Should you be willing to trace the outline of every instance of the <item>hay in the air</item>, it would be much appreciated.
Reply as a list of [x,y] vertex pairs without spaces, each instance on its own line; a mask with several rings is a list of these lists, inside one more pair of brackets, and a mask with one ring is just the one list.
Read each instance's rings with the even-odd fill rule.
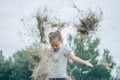
[[52,66],[51,59],[50,58],[48,49],[47,49],[40,47],[36,46],[38,47],[33,47],[29,48],[29,52],[33,59],[36,65],[35,66],[33,70],[32,78],[35,80],[48,80],[49,76],[49,75],[51,72],[51,64]]
[[87,14],[84,15],[86,16],[82,19],[79,19],[79,24],[77,25],[75,25],[77,29],[78,36],[78,40],[82,41],[81,40],[85,38],[83,37],[86,37],[90,34],[96,32],[99,26],[98,25],[101,19],[102,13],[101,11],[98,15],[96,14],[94,14],[96,13],[91,11]]
[[76,25],[77,29],[78,32],[85,35],[85,34],[89,34],[89,32],[93,31],[93,32],[97,30],[98,24],[100,20],[100,18],[96,15],[94,14],[96,13],[90,12],[89,13],[85,18],[81,19],[80,20],[80,24]]
[[36,15],[37,23],[38,23],[37,27],[39,31],[40,42],[41,41],[43,43],[47,43],[47,41],[45,39],[45,28],[44,23],[47,22],[47,18],[48,20],[47,16],[41,16],[38,14]]

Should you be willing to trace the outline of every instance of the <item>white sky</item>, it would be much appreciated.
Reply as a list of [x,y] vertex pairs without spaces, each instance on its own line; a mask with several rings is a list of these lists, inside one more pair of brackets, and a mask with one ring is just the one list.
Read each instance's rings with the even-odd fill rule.
[[[53,9],[53,14],[54,12],[56,16],[61,18],[61,20],[70,21],[74,20],[76,15],[75,10],[71,9],[71,5],[70,0],[32,0],[0,0],[0,49],[4,50],[3,51],[3,55],[7,57],[12,55],[15,52],[20,49],[25,47],[26,43],[22,40],[21,40],[19,36],[16,32],[17,32],[16,28],[21,27],[20,20],[23,17],[29,16],[33,14],[37,9],[37,8],[47,5],[49,9]],[[119,28],[120,22],[120,0],[73,0],[79,7],[82,10],[86,10],[91,9],[96,10],[94,9],[101,8],[103,11],[104,15],[101,23],[101,27],[97,35],[101,40],[101,45],[100,43],[101,48],[105,48],[110,50],[111,56],[112,54],[114,58],[118,63],[120,60],[120,35],[120,26]]]

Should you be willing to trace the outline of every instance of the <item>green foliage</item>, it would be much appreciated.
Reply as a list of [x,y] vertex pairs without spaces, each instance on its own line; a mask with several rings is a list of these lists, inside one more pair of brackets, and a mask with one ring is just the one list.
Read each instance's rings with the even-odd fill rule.
[[1,52],[0,56],[0,80],[31,80],[30,75],[31,77],[32,71],[30,69],[30,58],[27,52],[28,51],[22,50],[17,52],[13,55],[13,60],[12,58],[6,59],[4,59],[4,57]]
[[[90,38],[87,39],[82,42],[78,42],[78,41],[75,37],[74,41],[75,47],[74,51],[75,55],[85,60],[89,60],[90,59],[92,64],[95,66],[93,68],[80,64],[74,62],[68,61],[68,71],[69,75],[71,71],[75,66],[77,68],[72,72],[72,76],[73,80],[111,80],[111,68],[112,70],[115,65],[114,60],[113,62],[112,56],[109,55],[109,51],[108,50],[104,50],[104,54],[103,54],[105,62],[102,60],[103,58],[101,60],[97,59],[99,58],[101,53],[100,53],[98,48],[100,41],[98,38],[94,40],[93,40]],[[69,39],[69,44],[72,40],[72,37],[70,38]],[[103,63],[108,64],[107,66],[105,65],[103,65]]]
[[[88,67],[84,65],[80,64],[70,61],[68,61],[68,66],[67,70],[69,75],[73,74],[72,75],[72,80],[112,80],[111,71],[114,68],[115,64],[113,60],[111,55],[109,55],[109,50],[105,49],[101,59],[100,60],[98,59],[100,55],[99,49],[97,48],[100,42],[100,40],[99,39],[91,40],[91,38],[88,38],[82,42],[78,42],[77,39],[74,39],[75,49],[74,51],[76,56],[77,56],[85,60],[86,60],[90,59],[92,64],[95,66],[92,68]],[[0,80],[31,80],[32,70],[34,66],[30,61],[31,61],[31,56],[29,55],[27,50],[20,50],[22,51],[17,51],[13,56],[12,58],[5,59],[1,52],[0,55]],[[72,37],[70,37],[69,42],[70,45],[72,45]]]
[[2,54],[1,52],[0,57],[0,80],[12,80],[11,77],[11,75],[13,68],[12,69],[13,64],[12,63],[12,59],[10,58],[7,60],[5,60],[3,55]]
[[83,80],[110,80],[111,74],[110,76],[110,72],[101,65],[97,65],[92,69],[91,70],[91,71],[84,76]]
[[29,56],[27,51],[23,50],[21,51],[19,51],[13,55],[14,63],[13,69],[14,67],[14,69],[12,73],[12,76],[14,76],[14,80],[29,80],[32,73],[32,71],[30,69],[30,56]]

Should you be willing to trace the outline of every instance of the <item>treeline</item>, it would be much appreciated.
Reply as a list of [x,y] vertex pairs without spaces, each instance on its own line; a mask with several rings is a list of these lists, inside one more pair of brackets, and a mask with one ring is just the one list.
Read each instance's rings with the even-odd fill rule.
[[[76,55],[81,58],[86,60],[90,59],[92,64],[95,66],[92,68],[88,67],[84,65],[73,62],[69,60],[68,59],[68,64],[67,71],[70,76],[72,79],[73,80],[113,80],[111,73],[112,69],[114,68],[115,64],[113,60],[111,55],[109,54],[109,50],[107,50],[105,49],[101,57],[103,58],[99,58],[100,54],[101,54],[98,48],[98,46],[100,42],[100,40],[98,39],[93,40],[89,39],[84,40],[84,41],[79,43],[75,38],[74,41],[74,45],[75,43],[74,51],[75,55]],[[32,74],[32,70],[34,67],[34,66],[31,61],[31,57],[26,49],[18,51],[13,55],[13,56],[7,59],[2,55],[2,51],[1,50],[0,57],[0,80],[32,80],[31,76]],[[72,44],[72,37],[70,37],[69,39],[70,43],[69,41],[70,47]]]
[[10,57],[9,59],[5,59],[5,58],[2,54],[1,52],[0,54],[0,80],[31,80],[31,77],[30,77],[32,73],[32,71],[30,65],[30,57],[27,52],[28,51],[22,50],[21,51],[17,51],[13,56],[12,58]]
[[101,53],[98,47],[100,43],[100,40],[97,38],[93,40],[90,38],[87,39],[81,42],[77,41],[77,38],[73,39],[71,36],[69,39],[70,42],[69,42],[72,46],[73,42],[75,44],[74,47],[74,51],[75,55],[76,55],[81,58],[85,60],[90,60],[90,61],[94,66],[93,68],[83,65],[81,65],[77,63],[69,61],[68,62],[68,68],[67,68],[70,75],[71,70],[73,70],[71,74],[73,80],[113,80],[113,78],[111,74],[111,72],[115,65],[115,62],[113,60],[112,56],[111,56],[109,51],[108,49],[104,49],[103,52],[104,53]]

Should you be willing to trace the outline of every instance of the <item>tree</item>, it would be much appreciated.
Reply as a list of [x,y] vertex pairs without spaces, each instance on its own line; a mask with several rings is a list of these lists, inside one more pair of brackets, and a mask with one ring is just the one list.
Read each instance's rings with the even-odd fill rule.
[[30,65],[31,67],[30,58],[30,57],[27,51],[28,50],[20,50],[22,51],[18,51],[13,55],[14,63],[13,67],[12,76],[13,80],[31,80],[31,76],[32,72]]
[[113,62],[112,56],[109,55],[109,51],[108,50],[104,50],[104,52],[102,56],[102,59],[99,60],[98,58],[99,58],[101,53],[100,53],[98,48],[100,41],[97,37],[95,40],[93,40],[90,38],[87,39],[81,42],[78,42],[77,39],[74,39],[75,47],[74,51],[75,55],[85,60],[89,60],[90,59],[92,64],[95,66],[92,68],[88,67],[84,65],[73,62],[68,61],[68,72],[70,75],[70,71],[75,67],[77,68],[73,71],[72,76],[73,80],[111,80],[111,68],[112,70],[115,65],[114,60]]
[[32,65],[30,61],[32,61],[29,59],[31,59],[27,51],[28,50],[19,50],[21,51],[17,51],[13,56],[14,57],[10,57],[7,59],[6,60],[2,54],[2,52],[1,50],[0,57],[0,80],[31,80],[31,78],[32,70],[30,69],[33,69]]
[[3,55],[2,54],[2,50],[0,53],[0,80],[12,80],[11,76],[12,74],[13,69],[12,58],[10,58],[6,60],[5,59]]
[[4,56],[2,54],[2,50],[0,50],[0,62],[1,64],[4,60]]

